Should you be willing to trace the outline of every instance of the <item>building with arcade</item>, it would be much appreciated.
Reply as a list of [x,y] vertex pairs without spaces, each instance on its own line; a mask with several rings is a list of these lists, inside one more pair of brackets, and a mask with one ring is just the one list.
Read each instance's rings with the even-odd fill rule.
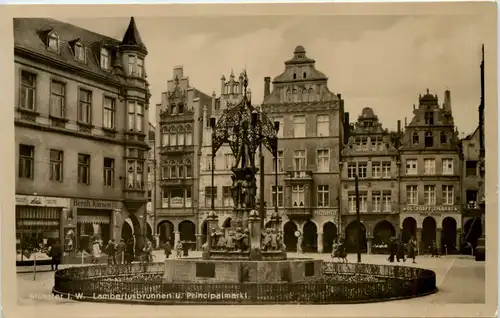
[[[341,209],[343,234],[348,252],[357,252],[357,244],[359,239],[361,244],[361,250],[368,253],[386,252],[390,236],[399,235],[399,154],[398,149],[400,132],[400,121],[398,121],[398,131],[391,133],[383,127],[373,109],[365,106],[354,125],[350,128],[348,141],[342,151],[341,174],[342,185],[341,190]],[[362,233],[358,238],[358,224],[356,218],[356,206],[355,177],[356,173],[358,177],[360,219],[361,223]]]
[[428,251],[434,240],[443,253],[450,253],[456,250],[460,244],[460,233],[462,226],[461,184],[461,158],[460,143],[453,119],[450,90],[445,91],[443,104],[439,105],[437,95],[433,95],[427,90],[426,94],[419,96],[419,103],[413,110],[414,115],[410,123],[406,126],[400,150],[401,163],[400,178],[401,207],[400,212],[400,225],[403,240],[408,240],[410,236],[416,237],[422,254]]
[[64,243],[65,252],[68,256],[83,250],[90,251],[92,240],[134,239],[137,247],[141,245],[145,234],[152,233],[146,219],[146,175],[148,143],[148,109],[150,94],[146,78],[145,61],[148,52],[139,34],[134,18],[124,28],[123,38],[119,40],[89,31],[67,23],[45,18],[15,18],[14,23],[15,106],[16,177],[16,247],[20,261],[36,246],[50,246],[57,239]]
[[[315,60],[308,57],[305,48],[299,45],[295,48],[292,58],[284,62],[285,70],[272,80],[272,89],[270,76],[264,79],[264,99],[262,105],[262,110],[272,122],[280,122],[280,128],[278,134],[278,182],[275,181],[273,155],[266,151],[264,157],[265,185],[271,185],[264,195],[268,217],[274,211],[276,204],[282,219],[285,245],[289,251],[295,251],[299,242],[303,252],[331,252],[333,242],[338,238],[340,222],[339,206],[340,186],[340,169],[339,165],[344,133],[344,103],[340,94],[336,95],[329,90],[327,76],[315,68]],[[299,238],[293,234],[297,231],[301,233]]]

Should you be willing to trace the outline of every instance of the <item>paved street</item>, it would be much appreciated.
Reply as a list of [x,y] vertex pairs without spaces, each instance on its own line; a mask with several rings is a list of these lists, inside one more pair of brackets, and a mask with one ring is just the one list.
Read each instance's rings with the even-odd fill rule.
[[[433,295],[407,300],[397,301],[397,303],[415,304],[422,303],[485,303],[485,270],[484,263],[476,262],[471,258],[466,256],[444,256],[440,258],[431,258],[427,256],[422,256],[417,259],[417,264],[412,264],[408,262],[401,264],[407,266],[414,266],[432,269],[436,272],[439,292]],[[64,304],[68,308],[82,309],[106,306],[118,306],[114,304],[95,304],[85,303],[64,299],[54,299],[50,293],[53,283],[54,272],[38,272],[35,281],[33,273],[26,272],[17,274],[17,281],[19,304],[31,306],[49,306],[55,304]],[[362,255],[362,261],[368,263],[387,264],[386,255]],[[329,254],[312,254],[307,256],[329,260]],[[155,254],[155,260],[164,260],[162,252],[158,250]],[[352,254],[348,256],[350,262],[356,262],[356,255]],[[199,253],[194,252],[190,257],[198,257]],[[289,254],[291,258],[297,254]],[[63,268],[71,265],[62,265]],[[362,306],[370,306],[369,303]]]

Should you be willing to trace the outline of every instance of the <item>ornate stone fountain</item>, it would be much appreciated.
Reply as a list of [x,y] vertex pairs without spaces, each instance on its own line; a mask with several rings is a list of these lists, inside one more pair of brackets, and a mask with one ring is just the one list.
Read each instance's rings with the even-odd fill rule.
[[[244,95],[241,103],[226,109],[218,122],[211,118],[210,123],[212,130],[212,189],[214,185],[214,156],[223,144],[228,144],[235,158],[231,176],[232,182],[231,192],[234,205],[230,227],[222,229],[218,227],[218,217],[214,208],[214,196],[212,196],[211,210],[208,214],[206,220],[209,231],[206,244],[204,245],[202,259],[166,259],[164,280],[170,282],[203,281],[232,282],[271,282],[316,280],[322,277],[322,260],[302,259],[287,260],[286,250],[281,229],[281,219],[275,209],[271,216],[268,228],[263,228],[264,210],[260,205],[260,214],[257,210],[256,198],[257,188],[256,176],[259,171],[255,163],[257,150],[262,154],[263,147],[267,148],[274,156],[275,166],[277,162],[277,133],[279,129],[279,123],[273,123],[256,107],[252,106],[247,94],[248,79],[245,72],[244,85]],[[263,167],[263,158],[261,154],[260,167]],[[265,190],[261,189],[261,202],[263,202],[262,194]]]

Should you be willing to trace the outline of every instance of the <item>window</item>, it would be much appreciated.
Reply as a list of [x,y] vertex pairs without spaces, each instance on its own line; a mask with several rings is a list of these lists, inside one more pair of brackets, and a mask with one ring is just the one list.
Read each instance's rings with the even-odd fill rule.
[[330,161],[329,158],[329,151],[328,149],[324,149],[322,150],[317,150],[317,171],[320,172],[329,172]]
[[476,190],[466,190],[466,196],[467,208],[470,209],[478,209],[477,198],[478,191]]
[[391,212],[391,207],[392,209],[391,202],[391,192],[383,192],[382,197],[382,208],[383,212]]
[[186,178],[192,178],[192,165],[190,160],[186,160],[185,166],[186,174]]
[[223,199],[222,206],[225,207],[231,207],[233,206],[233,202],[231,194],[231,187],[229,186],[223,186],[222,191],[223,189]]
[[78,61],[85,62],[85,48],[83,44],[84,43],[78,42],[75,45],[75,57]]
[[424,174],[429,175],[434,175],[435,173],[435,159],[424,159]]
[[135,169],[133,160],[128,160],[127,163],[127,188],[134,188],[135,184],[134,175],[134,169]]
[[434,205],[436,204],[436,200],[435,185],[425,185],[424,188],[424,204],[427,205]]
[[135,56],[129,55],[128,58],[128,68],[127,66],[128,74],[129,76],[134,75],[135,75]]
[[412,136],[412,143],[414,144],[418,144],[419,142],[419,136],[417,132],[414,132]]
[[292,206],[295,207],[303,207],[304,205],[304,186],[302,185],[294,185],[296,186],[292,186]]
[[434,123],[433,119],[434,119],[433,113],[432,111],[428,111],[424,113],[425,120],[425,124],[428,125],[433,125]]
[[358,177],[361,178],[366,178],[367,176],[367,163],[358,163]]
[[390,178],[391,176],[391,163],[389,162],[384,162],[386,163],[382,163],[382,177],[385,178]]
[[442,174],[444,174],[448,175],[453,174],[453,159],[443,159],[442,164]]
[[293,117],[294,133],[294,137],[297,138],[301,138],[306,137],[306,117],[302,115],[300,116],[295,116]]
[[178,140],[178,144],[179,146],[183,146],[185,142],[185,133],[183,128],[181,127],[178,132],[177,136]]
[[137,76],[142,78],[143,76],[144,78],[144,59],[140,58],[137,58]]
[[104,158],[104,165],[103,163],[104,171],[104,186],[111,187],[113,187],[114,183],[114,168],[115,162],[114,164],[114,159],[110,158]]
[[172,161],[170,164],[170,178],[174,179],[178,178],[178,167],[176,163]]
[[91,122],[91,114],[92,92],[84,89],[80,89],[79,92],[79,100],[78,117],[78,121],[81,122],[90,124]]
[[372,192],[372,211],[375,212],[380,212],[381,210],[381,193],[379,192]]
[[137,188],[142,189],[144,185],[143,182],[143,163],[141,162],[136,162],[136,182]]
[[356,137],[355,140],[355,150],[360,151],[362,150],[361,143],[362,143],[361,141],[361,137]]
[[187,127],[186,129],[186,133],[185,144],[188,145],[192,145],[192,132],[190,127]]
[[192,192],[191,188],[186,188],[185,191],[185,207],[192,207]]
[[57,81],[52,81],[51,84],[50,110],[50,115],[55,117],[64,118],[65,112],[65,84]]
[[165,127],[163,130],[162,128],[161,141],[161,146],[164,147],[169,145],[169,136],[168,131]]
[[212,194],[215,202],[217,198],[217,187],[205,187],[205,205],[206,207],[210,207],[211,206]]
[[381,166],[380,162],[372,162],[372,177],[375,178],[380,178],[381,176]]
[[103,116],[104,116],[103,120],[103,124],[104,128],[109,129],[115,129],[115,116],[116,112],[115,99],[108,97],[104,97],[104,111]]
[[224,160],[225,170],[230,170],[232,168],[233,164],[233,155],[229,153],[230,154],[224,154]]
[[278,206],[279,207],[283,207],[284,203],[284,197],[283,186],[278,186],[278,191],[276,194],[276,186],[272,186],[272,206],[274,207]]
[[447,142],[447,137],[445,132],[441,132],[440,135],[440,140],[442,144],[446,144]]
[[354,179],[356,174],[356,171],[357,167],[355,163],[349,163],[348,166],[348,178],[350,179]]
[[135,112],[135,102],[131,101],[128,101],[128,129],[129,131],[133,131],[134,130]]
[[22,178],[33,179],[34,175],[34,146],[20,144],[19,149],[19,177]]
[[350,193],[348,196],[348,212],[354,213],[355,211],[356,213],[356,195],[354,193]]
[[296,150],[295,149],[294,154],[293,168],[296,173],[297,174],[301,174],[301,172],[304,172],[305,174],[306,162],[306,154],[305,150]]
[[141,103],[136,103],[136,116],[137,114],[136,121],[136,131],[141,132],[143,131],[143,125],[144,109],[144,105]]
[[367,193],[360,193],[359,196],[360,208],[360,212],[367,212]]
[[283,117],[277,117],[273,119],[275,122],[279,122],[279,129],[277,133],[277,137],[279,138],[283,138],[284,136],[284,121]]
[[410,185],[406,187],[406,192],[407,202],[405,202],[409,205],[417,205],[418,203],[418,187],[415,185]]
[[[381,137],[371,137],[371,150],[374,151],[382,151],[383,149],[383,138]],[[364,144],[363,147],[364,148]],[[362,149],[364,150],[366,149]],[[364,143],[364,140],[363,141]]]
[[473,176],[477,176],[477,161],[473,161],[469,160],[470,161],[466,161],[466,177]]
[[54,52],[58,53],[59,51],[59,39],[56,33],[50,33],[48,37],[48,49]]
[[78,183],[85,184],[90,184],[90,155],[82,154],[78,154]]
[[31,110],[35,110],[36,83],[36,75],[25,71],[21,71],[21,77],[20,98],[20,102],[19,106],[24,109]]
[[[277,157],[278,163],[277,161],[278,168],[278,172],[283,172],[284,170],[284,154],[282,150],[279,150],[277,153]],[[273,172],[276,172],[275,165],[273,161]]]
[[442,186],[443,194],[443,204],[446,205],[453,205],[454,203],[454,199],[453,186],[451,185],[444,185]]
[[109,70],[110,66],[110,61],[109,52],[107,49],[103,48],[101,49],[100,62],[101,68],[105,70]]
[[329,205],[329,186],[327,185],[318,185],[317,189],[318,193],[318,201],[317,206],[320,207],[328,207]]
[[50,180],[62,182],[63,180],[63,152],[58,150],[51,149],[50,152]]
[[184,207],[184,203],[185,189],[181,188],[171,188],[170,191],[170,207],[176,208],[183,207]]
[[361,144],[360,150],[363,151],[367,151],[368,149],[368,138],[366,137],[362,137],[360,138]]
[[327,115],[317,115],[317,135],[318,137],[325,136],[329,136],[329,116]]
[[171,127],[170,132],[170,146],[176,146],[177,144],[177,131],[175,127]]
[[433,136],[432,132],[426,132],[425,135],[425,147],[433,147]]
[[406,174],[409,175],[415,175],[418,173],[417,168],[417,160],[415,159],[407,159],[406,162]]

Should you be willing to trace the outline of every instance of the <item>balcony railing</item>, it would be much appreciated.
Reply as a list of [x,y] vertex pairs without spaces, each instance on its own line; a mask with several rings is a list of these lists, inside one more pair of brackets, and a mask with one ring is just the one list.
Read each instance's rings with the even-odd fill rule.
[[169,145],[167,146],[163,146],[161,149],[161,153],[179,153],[190,152],[194,151],[194,146],[192,145]]
[[286,174],[285,180],[290,181],[311,181],[313,180],[312,175],[313,174],[312,171],[308,170],[293,170],[291,171],[287,171],[287,176]]

